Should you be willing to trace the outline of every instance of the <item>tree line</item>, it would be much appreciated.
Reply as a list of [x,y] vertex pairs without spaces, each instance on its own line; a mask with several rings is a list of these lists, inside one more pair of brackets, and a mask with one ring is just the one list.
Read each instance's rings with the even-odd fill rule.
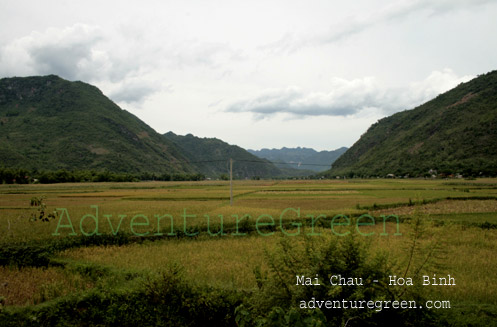
[[197,181],[204,180],[205,176],[199,173],[191,174],[186,174],[178,173],[174,174],[162,173],[160,174],[148,172],[134,173],[123,173],[113,172],[105,170],[101,171],[89,170],[69,170],[61,169],[53,171],[45,171],[31,170],[19,168],[10,168],[0,167],[0,184],[20,184],[41,183],[45,184],[54,183],[85,182],[131,182],[148,180],[165,181]]

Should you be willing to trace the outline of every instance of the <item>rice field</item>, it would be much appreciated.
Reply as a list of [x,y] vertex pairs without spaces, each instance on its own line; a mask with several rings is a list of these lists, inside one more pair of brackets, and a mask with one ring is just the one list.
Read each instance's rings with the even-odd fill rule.
[[[123,243],[83,244],[61,247],[51,252],[49,264],[43,267],[5,263],[0,268],[0,297],[4,307],[35,306],[46,301],[86,292],[103,283],[117,289],[128,282],[127,277],[111,283],[102,281],[116,272],[139,276],[154,276],[173,264],[183,267],[185,277],[193,283],[223,289],[249,291],[257,287],[254,270],[269,270],[266,259],[284,238],[299,244],[306,237],[335,238],[349,233],[364,242],[371,252],[384,253],[402,274],[412,243],[413,219],[423,220],[423,235],[417,240],[420,250],[437,246],[439,251],[431,266],[426,265],[426,273],[455,276],[457,283],[455,287],[434,287],[427,290],[431,297],[451,300],[456,306],[477,305],[497,306],[497,284],[494,280],[497,263],[497,179],[463,180],[380,180],[334,180],[234,181],[234,206],[229,205],[229,183],[224,181],[180,182],[96,183],[36,185],[0,185],[0,242],[4,248],[26,244],[45,244],[108,234],[110,240],[125,234],[128,241]],[[40,214],[40,207],[30,205],[32,198],[42,199],[45,206],[44,214],[55,212],[56,216],[47,222],[31,219]],[[372,223],[358,226],[359,216],[368,214],[375,219]],[[382,216],[394,215],[400,219],[382,220]],[[94,269],[107,271],[96,277]],[[347,216],[334,221],[336,215]]]

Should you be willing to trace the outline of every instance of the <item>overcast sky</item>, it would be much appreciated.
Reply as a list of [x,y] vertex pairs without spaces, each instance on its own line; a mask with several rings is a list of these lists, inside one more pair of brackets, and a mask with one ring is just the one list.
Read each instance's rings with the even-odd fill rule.
[[203,137],[217,137],[229,143],[252,149],[305,146],[321,150],[350,146],[376,121],[395,112],[413,108],[471,78],[497,68],[497,0],[317,1],[254,1],[213,0],[145,1],[48,1],[0,0],[0,77],[55,74],[69,80],[80,80],[95,85],[123,108],[133,113],[159,132],[191,133]]

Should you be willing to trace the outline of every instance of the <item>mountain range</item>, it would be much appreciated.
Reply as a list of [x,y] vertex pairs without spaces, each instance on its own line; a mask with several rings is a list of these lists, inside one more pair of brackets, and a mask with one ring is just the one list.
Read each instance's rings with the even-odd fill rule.
[[247,151],[261,158],[263,158],[275,163],[276,166],[282,168],[284,167],[305,170],[311,170],[315,172],[323,171],[329,169],[332,163],[346,151],[346,146],[332,151],[317,151],[311,148],[300,147],[292,148],[284,147],[280,149],[270,149],[264,148],[260,150],[252,150],[250,149]]
[[293,176],[301,176],[310,175],[308,171],[303,172],[299,170],[286,167],[278,168],[267,160],[258,157],[238,146],[229,144],[216,138],[202,138],[189,134],[182,136],[169,132],[163,135],[178,147],[189,162],[196,170],[202,172],[204,175],[212,177],[229,174],[229,163],[228,158],[234,158],[233,169],[233,176],[238,179],[259,177],[263,178]]
[[106,171],[134,174],[144,173],[161,174],[199,174],[213,178],[227,177],[229,158],[234,159],[233,169],[235,178],[277,178],[315,174],[331,165],[330,169],[316,175],[333,178],[337,176],[361,177],[457,175],[470,176],[497,176],[497,70],[475,78],[413,109],[396,113],[373,124],[352,147],[320,152],[306,148],[265,149],[248,151],[215,138],[202,138],[191,135],[180,136],[170,132],[162,135],[132,114],[122,109],[95,87],[83,82],[70,82],[54,75],[45,76],[0,78],[0,168],[20,168],[33,171],[80,170]]
[[214,138],[200,138],[192,135],[180,136],[171,132],[161,135],[134,115],[116,105],[97,88],[89,84],[81,82],[71,82],[54,75],[44,76],[6,78],[0,79],[0,168],[15,168],[33,171],[80,170],[105,171],[134,174],[151,173],[156,175],[167,174],[202,174],[207,177],[218,178],[229,173],[228,164],[230,157],[235,160],[233,172],[234,178],[267,178],[305,175],[308,173],[296,169],[278,168],[266,160],[260,159],[241,148]]

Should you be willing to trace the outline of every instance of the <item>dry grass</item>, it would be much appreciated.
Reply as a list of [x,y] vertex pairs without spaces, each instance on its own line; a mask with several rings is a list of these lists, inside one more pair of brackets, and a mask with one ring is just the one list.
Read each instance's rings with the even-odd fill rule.
[[264,249],[274,247],[277,242],[278,237],[257,237],[228,236],[221,238],[205,238],[201,240],[172,240],[143,244],[136,244],[124,246],[94,247],[76,249],[67,251],[61,256],[80,261],[110,265],[124,269],[138,269],[157,272],[172,264],[179,264],[185,268],[188,279],[198,282],[222,287],[243,288],[251,288],[255,286],[255,281],[252,273],[254,268],[259,265],[264,269]]
[[[97,247],[69,250],[64,253],[64,257],[73,259],[110,265],[125,269],[144,269],[150,271],[159,271],[167,265],[177,263],[184,266],[188,277],[195,281],[223,287],[250,288],[255,286],[253,271],[254,267],[259,266],[266,270],[264,249],[272,250],[278,243],[282,233],[268,237],[256,236],[244,237],[228,236],[212,238],[176,240],[137,245],[137,244],[120,247]],[[443,256],[434,256],[423,270],[428,274],[436,273],[438,277],[449,274],[456,279],[456,286],[426,286],[425,291],[433,297],[458,301],[472,301],[497,304],[496,286],[493,281],[497,260],[497,231],[474,228],[462,228],[461,226],[435,227],[428,225],[423,235],[418,241],[418,248],[425,249],[414,258],[417,263],[423,262],[430,248],[436,244]],[[388,254],[390,263],[397,262],[398,274],[404,272],[411,242],[409,227],[401,224],[401,236],[394,236],[395,225],[387,226],[388,236],[380,236],[383,226],[361,227],[362,233],[375,232],[373,236],[362,238],[368,245],[371,252],[382,252]],[[324,238],[340,237],[331,233],[329,229],[318,229]],[[299,242],[303,237],[292,237],[292,241]]]
[[32,267],[20,268],[0,267],[0,296],[5,297],[5,305],[25,305],[36,304],[77,291],[86,289],[92,287],[91,283],[85,280],[80,275],[71,275],[59,268],[36,268]]
[[[430,260],[425,273],[431,276],[435,274],[440,277],[445,277],[449,274],[456,279],[456,286],[425,286],[427,293],[442,300],[447,299],[461,301],[472,301],[497,305],[497,287],[495,283],[495,271],[497,267],[497,230],[483,230],[479,228],[466,228],[459,225],[438,227],[428,226],[425,230],[423,236],[418,242],[418,247],[425,250],[417,255],[417,259],[422,261],[434,247],[438,247],[436,253]],[[377,251],[387,252],[391,259],[401,263],[405,261],[409,253],[409,230],[402,224],[402,237],[383,237],[377,234],[371,239],[371,248]],[[404,269],[400,269],[397,273],[403,273]],[[400,264],[399,267],[403,268],[406,264]]]
[[410,206],[381,210],[373,211],[374,213],[379,215],[384,214],[407,215],[412,215],[416,212],[423,214],[440,214],[463,213],[480,213],[497,212],[497,200],[463,200],[459,201],[455,200],[445,200],[440,202],[416,206]]

